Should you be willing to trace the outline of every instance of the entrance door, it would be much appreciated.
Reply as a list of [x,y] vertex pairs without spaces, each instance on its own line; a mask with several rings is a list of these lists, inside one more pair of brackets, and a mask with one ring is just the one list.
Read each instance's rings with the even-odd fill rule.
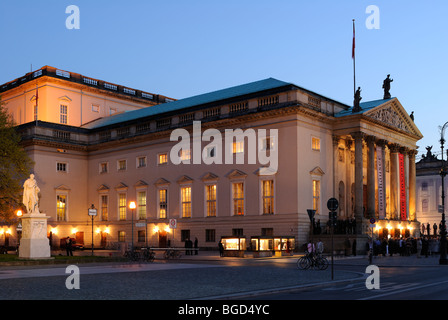
[[166,248],[167,246],[167,232],[165,231],[159,231],[159,247],[162,248]]
[[101,232],[101,239],[100,246],[103,248],[105,248],[107,243],[107,233],[103,232]]
[[77,244],[82,244],[83,246],[84,242],[84,232],[76,232],[75,236],[75,240]]

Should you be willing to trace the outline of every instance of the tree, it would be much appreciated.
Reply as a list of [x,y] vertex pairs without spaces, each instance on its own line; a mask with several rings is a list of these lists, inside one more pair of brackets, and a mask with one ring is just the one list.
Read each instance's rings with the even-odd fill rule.
[[17,131],[12,117],[2,103],[0,98],[0,220],[6,222],[10,222],[14,219],[16,210],[22,207],[21,195],[22,191],[22,183],[29,174],[33,166],[33,162],[20,144],[21,136]]

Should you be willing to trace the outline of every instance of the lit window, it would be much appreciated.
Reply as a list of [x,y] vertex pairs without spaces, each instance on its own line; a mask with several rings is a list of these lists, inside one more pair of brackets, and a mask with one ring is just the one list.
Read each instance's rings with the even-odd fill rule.
[[158,155],[158,163],[159,165],[163,164],[167,164],[168,160],[168,154],[166,153],[162,153]]
[[57,221],[66,221],[66,195],[57,195]]
[[233,214],[236,215],[244,215],[244,184],[245,183],[242,182],[238,183],[234,183],[232,184],[233,202]]
[[191,158],[191,151],[189,149],[185,150],[186,149],[181,149],[180,152],[180,159],[181,161],[190,160]]
[[120,193],[119,196],[119,220],[126,220],[126,212],[127,208],[126,203],[126,194],[124,193]]
[[233,152],[234,154],[239,153],[243,153],[244,151],[244,141],[237,141],[233,142]]
[[320,192],[320,181],[318,180],[313,180],[313,210],[315,210],[317,215],[319,212]]
[[102,195],[101,198],[101,220],[103,221],[107,221],[108,219],[108,195]]
[[138,218],[139,220],[143,220],[146,219],[146,205],[147,199],[146,192],[144,191],[137,193],[137,206]]
[[162,219],[166,219],[167,217],[167,189],[160,189],[159,192],[159,218]]
[[207,185],[205,186],[206,190],[206,205],[207,215],[208,217],[212,217],[216,216],[216,184],[212,184],[214,185]]
[[263,214],[273,214],[274,212],[274,184],[273,180],[263,180],[262,183],[262,198]]
[[181,197],[182,213],[182,217],[186,218],[190,218],[191,216],[191,187],[189,186],[187,187],[182,187],[181,190]]
[[124,231],[118,231],[118,241],[121,242],[126,242],[126,232]]
[[320,151],[320,139],[318,138],[312,137],[312,150],[319,151]]

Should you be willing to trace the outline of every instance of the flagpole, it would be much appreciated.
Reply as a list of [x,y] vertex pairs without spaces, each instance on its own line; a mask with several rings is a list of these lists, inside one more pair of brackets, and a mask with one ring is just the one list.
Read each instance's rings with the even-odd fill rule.
[[352,52],[353,64],[353,68],[354,76],[353,74],[354,84],[354,97],[356,93],[356,75],[355,52],[355,19],[353,19],[353,41]]

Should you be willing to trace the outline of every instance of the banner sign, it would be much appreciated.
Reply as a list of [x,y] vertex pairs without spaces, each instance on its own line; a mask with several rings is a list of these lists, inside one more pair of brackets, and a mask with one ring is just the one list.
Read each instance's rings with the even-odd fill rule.
[[407,218],[406,190],[405,167],[404,160],[404,156],[403,154],[399,154],[399,177],[400,197],[400,210],[401,220],[406,222]]
[[384,189],[383,172],[384,168],[383,167],[383,155],[382,148],[381,146],[377,146],[377,169],[378,191],[378,203],[379,219],[385,219],[385,214],[384,195]]

